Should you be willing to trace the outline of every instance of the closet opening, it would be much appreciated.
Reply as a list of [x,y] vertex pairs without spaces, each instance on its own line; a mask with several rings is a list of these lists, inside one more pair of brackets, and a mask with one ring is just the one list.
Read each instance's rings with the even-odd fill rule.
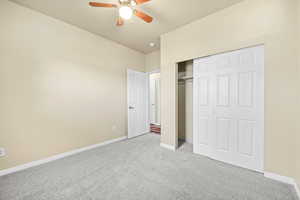
[[178,96],[178,105],[177,103],[178,109],[178,148],[187,150],[193,152],[193,60],[188,60],[190,61],[186,61],[178,63],[178,78],[177,82],[178,90],[177,92]]

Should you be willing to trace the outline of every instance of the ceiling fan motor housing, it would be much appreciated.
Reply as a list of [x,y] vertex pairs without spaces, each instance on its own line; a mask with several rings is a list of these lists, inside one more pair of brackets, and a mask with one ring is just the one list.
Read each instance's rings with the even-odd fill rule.
[[120,5],[126,5],[127,6],[132,5],[132,1],[134,3],[136,2],[133,0],[119,0]]

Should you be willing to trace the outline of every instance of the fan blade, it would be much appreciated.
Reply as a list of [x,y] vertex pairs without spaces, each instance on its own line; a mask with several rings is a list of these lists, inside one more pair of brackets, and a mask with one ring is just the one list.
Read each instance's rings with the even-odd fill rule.
[[119,26],[120,26],[124,25],[124,20],[120,17],[118,17],[116,25]]
[[153,19],[152,17],[148,15],[143,12],[136,10],[134,10],[134,15],[135,15],[143,20],[148,23],[150,23],[154,20]]
[[136,4],[139,5],[150,1],[152,0],[135,0]]
[[104,7],[108,8],[117,7],[117,5],[115,4],[105,3],[91,2],[88,4],[93,7]]

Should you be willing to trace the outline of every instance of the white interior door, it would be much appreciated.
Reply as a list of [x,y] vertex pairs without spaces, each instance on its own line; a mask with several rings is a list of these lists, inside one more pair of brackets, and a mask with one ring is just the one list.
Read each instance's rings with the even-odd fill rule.
[[156,122],[156,80],[151,78],[150,76],[150,122],[153,124],[157,123]]
[[148,112],[149,108],[149,99],[148,101],[149,93],[149,81],[148,74],[128,69],[127,74],[127,78],[128,100],[128,138],[131,138],[150,132]]
[[194,152],[208,156],[215,159],[243,167],[258,171],[263,171],[264,127],[264,50],[263,46],[259,46],[222,54],[194,60],[194,130]]
[[160,125],[161,121],[160,116],[160,107],[161,109],[160,100],[160,78],[158,78],[158,80],[157,78],[155,82],[156,82],[155,88],[156,87],[155,93],[156,95],[156,124],[159,125]]
[[159,73],[155,73],[150,75],[150,122],[153,124],[159,125],[160,123],[160,75]]

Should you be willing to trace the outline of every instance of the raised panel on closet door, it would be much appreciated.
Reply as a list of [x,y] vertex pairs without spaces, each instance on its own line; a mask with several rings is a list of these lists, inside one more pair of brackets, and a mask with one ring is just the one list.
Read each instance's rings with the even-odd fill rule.
[[229,106],[230,104],[230,75],[224,74],[226,75],[217,75],[216,86],[216,106]]
[[258,63],[257,58],[257,48],[248,48],[246,49],[241,49],[239,52],[239,57],[240,65],[238,66],[245,68],[255,68],[255,65],[256,67]]
[[251,71],[249,72],[242,72],[238,73],[238,82],[237,80],[238,86],[238,96],[237,94],[238,101],[238,105],[241,106],[245,106],[249,107],[253,106],[254,96],[254,73],[256,73]]
[[225,162],[232,163],[233,159],[234,143],[233,137],[236,132],[235,120],[231,116],[227,116],[223,115],[225,116],[215,116],[215,120],[214,123],[215,125],[213,133],[215,134],[213,136],[214,140],[213,145],[212,158]]
[[197,77],[198,89],[199,105],[199,106],[204,107],[209,105],[209,77],[199,77],[198,79]]
[[254,156],[254,146],[255,128],[255,121],[249,120],[238,120],[237,139],[237,152],[242,155],[252,157]]
[[232,120],[228,118],[216,118],[216,150],[220,151],[224,151],[228,152],[229,150],[229,144],[232,131]]

